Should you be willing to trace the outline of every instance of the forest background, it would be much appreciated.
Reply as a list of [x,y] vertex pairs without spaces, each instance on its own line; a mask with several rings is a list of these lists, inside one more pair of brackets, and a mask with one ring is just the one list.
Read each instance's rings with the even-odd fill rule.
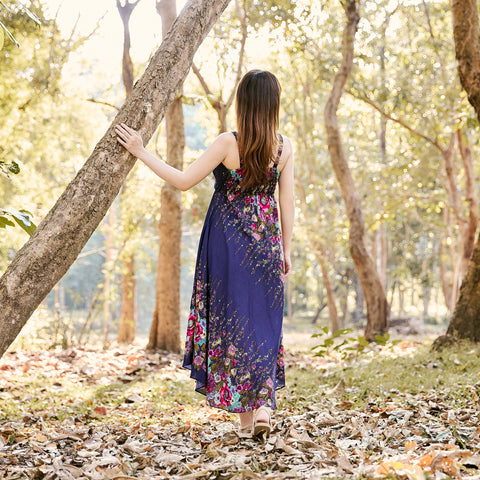
[[[42,1],[0,1],[0,272],[0,402],[0,478],[85,478],[92,479],[213,478],[246,479],[313,478],[479,479],[480,347],[466,340],[480,341],[480,242],[475,243],[478,220],[478,120],[480,100],[476,78],[480,77],[478,6],[474,0],[337,1],[233,0],[198,50],[190,72],[148,147],[177,168],[186,168],[219,132],[234,129],[233,101],[236,83],[248,68],[273,70],[283,85],[281,132],[291,137],[296,153],[296,215],[292,272],[286,285],[285,324],[286,388],[279,391],[271,436],[260,440],[240,437],[236,415],[208,408],[181,367],[181,344],[188,312],[198,238],[213,188],[212,176],[184,194],[160,181],[144,165],[136,164],[124,184],[122,175],[133,163],[107,129],[120,110],[150,136],[153,121],[143,114],[150,108],[162,118],[169,87],[190,68],[187,52],[226,4],[226,0],[191,1],[196,7],[183,16],[194,20],[188,39],[179,20],[163,43],[184,60],[184,72],[153,53],[176,16],[174,0]],[[114,203],[73,264],[34,313],[14,343],[10,345],[44,295],[65,272],[115,196]],[[431,349],[431,341],[447,327],[455,336],[449,348]],[[402,340],[372,334],[387,332],[389,326],[403,325]],[[143,81],[152,64],[158,64],[155,77]],[[370,326],[370,343],[358,333]],[[353,326],[354,335],[340,328]]]
[[[348,161],[360,195],[367,232],[366,242],[386,292],[392,318],[413,317],[421,320],[420,328],[442,328],[453,309],[466,268],[463,252],[476,203],[478,124],[458,80],[448,1],[365,2],[362,6],[352,73],[338,112]],[[234,109],[230,98],[240,74],[253,67],[272,70],[283,85],[281,131],[292,139],[296,154],[296,218],[293,255],[293,271],[287,283],[285,330],[315,331],[311,324],[330,325],[333,307],[339,312],[336,328],[365,324],[365,308],[361,286],[348,250],[348,219],[329,156],[322,114],[342,52],[343,7],[335,2],[265,2],[233,1],[195,55],[195,66],[185,82],[181,99],[185,128],[184,168],[223,130],[235,129]],[[11,2],[8,27],[20,44],[19,48],[4,34],[2,51],[1,110],[2,165],[11,172],[0,177],[0,205],[8,211],[27,209],[37,225],[82,165],[101,133],[107,128],[125,98],[125,48],[120,7],[113,2],[84,2],[79,7],[72,2],[34,1],[25,5],[39,18],[40,26]],[[62,278],[37,311],[19,339],[24,344],[46,343],[64,346],[91,341],[108,342],[118,337],[120,323],[136,325],[136,338],[145,343],[155,308],[162,182],[142,165],[136,165],[118,198],[67,274]],[[213,188],[213,176],[181,196],[182,217],[180,311],[176,315],[182,332],[188,313],[198,237]],[[157,3],[142,1],[132,4],[130,32],[133,78],[137,79],[161,39],[161,20]],[[19,226],[0,229],[0,268],[3,272],[28,235]],[[166,159],[166,130],[164,121],[148,147]],[[173,256],[163,249],[164,259]],[[135,330],[125,340],[135,339]]]

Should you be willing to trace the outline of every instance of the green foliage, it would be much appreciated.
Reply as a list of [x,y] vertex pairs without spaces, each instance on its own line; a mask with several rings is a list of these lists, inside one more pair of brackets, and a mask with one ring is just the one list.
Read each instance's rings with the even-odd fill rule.
[[[32,214],[25,210],[16,211],[10,210],[0,209],[0,228],[5,228],[8,226],[15,226],[15,223],[19,225],[24,231],[30,235],[32,235],[36,228],[36,225],[32,222],[31,218]],[[9,219],[13,219],[13,222]]]
[[4,2],[0,2],[0,51],[3,47],[4,43],[4,31],[12,42],[18,47],[20,47],[20,45],[14,36],[10,31],[5,24],[9,24],[9,16],[15,13],[19,13],[24,14],[28,17],[35,23],[38,25],[41,25],[41,21],[36,14],[21,4],[17,1],[12,1],[8,2],[6,1]]
[[70,53],[80,46],[84,39],[73,34],[68,38],[63,38],[55,21],[46,17],[40,2],[32,1],[25,4],[29,12],[42,23],[41,29],[20,6],[16,6],[11,2],[2,2],[10,8],[8,15],[8,28],[21,44],[21,48],[17,48],[9,41],[0,52],[0,67],[2,74],[0,81],[0,138],[9,140],[1,144],[0,179],[0,271],[5,268],[12,255],[26,239],[19,228],[9,229],[7,234],[5,227],[19,226],[30,235],[35,228],[31,218],[41,218],[49,209],[84,160],[92,142],[91,125],[97,119],[91,114],[92,107],[84,102],[80,96],[69,94],[63,78],[63,68],[68,60]]
[[8,163],[0,160],[0,170],[4,175],[9,176],[9,174],[17,174],[20,172],[20,168],[17,162],[13,161],[12,161]]
[[[0,208],[0,228],[13,227],[17,224],[30,235],[35,231],[36,225],[31,221],[32,214],[25,210],[21,210],[17,211],[13,210],[8,210]],[[9,178],[9,173],[16,174],[20,173],[20,168],[17,162],[13,161],[8,163],[0,161],[0,171]]]
[[339,354],[342,360],[351,360],[355,359],[360,355],[375,351],[375,346],[381,346],[390,348],[390,349],[402,341],[401,339],[390,340],[390,334],[380,335],[375,335],[375,341],[372,345],[366,339],[364,335],[360,335],[352,337],[347,335],[353,332],[353,328],[340,329],[331,333],[327,326],[321,326],[319,333],[312,334],[312,338],[322,338],[324,342],[311,348],[316,351],[314,357],[324,357],[332,355],[333,351]]

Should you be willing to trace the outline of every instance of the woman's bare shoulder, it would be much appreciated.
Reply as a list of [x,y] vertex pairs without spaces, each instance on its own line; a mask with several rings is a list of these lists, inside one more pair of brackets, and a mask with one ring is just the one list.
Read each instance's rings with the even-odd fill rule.
[[236,146],[237,140],[236,142],[236,138],[233,133],[234,132],[223,132],[216,137],[215,142],[219,142],[219,144],[228,147]]

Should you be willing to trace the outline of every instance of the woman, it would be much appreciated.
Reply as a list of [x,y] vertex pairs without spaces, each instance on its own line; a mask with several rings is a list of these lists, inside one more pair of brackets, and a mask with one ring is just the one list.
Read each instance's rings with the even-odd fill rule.
[[[190,189],[213,171],[215,178],[215,189],[206,217],[199,244],[183,364],[196,381],[196,390],[206,396],[208,405],[240,414],[240,434],[249,435],[269,434],[271,428],[270,409],[276,409],[275,390],[285,387],[282,338],[282,326],[284,299],[284,281],[291,269],[290,248],[294,220],[293,171],[293,153],[290,141],[276,132],[278,128],[281,86],[275,76],[268,71],[252,70],[244,76],[238,86],[236,100],[237,132],[222,133],[204,153],[183,172],[168,165],[144,149],[140,134],[123,124],[117,126],[118,141],[162,178],[183,191]],[[278,181],[281,228],[274,193]]]

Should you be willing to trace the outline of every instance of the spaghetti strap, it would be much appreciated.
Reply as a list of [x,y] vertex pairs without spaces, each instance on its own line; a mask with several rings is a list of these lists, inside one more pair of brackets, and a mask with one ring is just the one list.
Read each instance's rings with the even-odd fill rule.
[[243,166],[243,164],[242,157],[240,151],[240,145],[238,143],[238,138],[237,131],[232,131],[230,132],[234,135],[236,142],[237,140],[237,146],[239,154],[239,159],[240,167],[239,166],[240,170]]

